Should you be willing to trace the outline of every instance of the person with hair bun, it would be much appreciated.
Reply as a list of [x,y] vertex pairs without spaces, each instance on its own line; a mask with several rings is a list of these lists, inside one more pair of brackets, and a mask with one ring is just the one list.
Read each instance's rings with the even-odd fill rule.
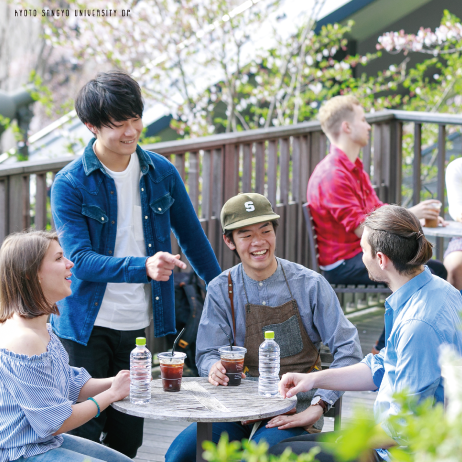
[[[440,346],[444,344],[451,345],[457,353],[462,354],[462,332],[460,328],[460,317],[462,310],[462,294],[449,283],[431,273],[425,263],[432,254],[432,245],[424,236],[419,220],[407,210],[395,205],[385,205],[368,215],[365,220],[361,240],[362,258],[371,280],[386,283],[393,292],[386,300],[385,325],[387,340],[385,347],[376,355],[369,354],[358,364],[336,369],[331,369],[312,374],[289,373],[282,376],[279,388],[282,397],[288,397],[316,388],[352,391],[378,391],[374,407],[375,419],[389,437],[389,441],[384,441],[381,448],[372,448],[370,461],[390,460],[389,447],[399,444],[406,444],[395,431],[388,419],[399,412],[399,405],[394,398],[395,393],[404,391],[417,398],[418,402],[429,399],[436,403],[444,403],[444,385],[438,360]],[[316,435],[305,435],[288,439],[270,448],[270,454],[281,454],[288,446],[297,454],[308,452],[314,446],[320,447],[321,451],[315,458],[321,462],[337,461],[322,443],[318,443]]]
[[125,398],[129,393],[130,376],[127,370],[119,372],[115,377],[94,380],[84,368],[70,367],[67,353],[47,322],[49,314],[60,315],[56,303],[71,294],[71,270],[74,264],[64,257],[56,234],[43,231],[32,231],[8,235],[0,249],[0,462],[17,461],[46,462],[60,461],[73,462],[131,461],[127,457],[103,445],[64,433],[88,422],[113,402]]

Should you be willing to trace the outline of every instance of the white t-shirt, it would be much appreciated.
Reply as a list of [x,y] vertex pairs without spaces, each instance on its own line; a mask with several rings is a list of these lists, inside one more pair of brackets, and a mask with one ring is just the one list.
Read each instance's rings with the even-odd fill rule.
[[446,171],[446,184],[449,209],[449,213],[453,220],[457,220],[461,216],[462,210],[462,157],[456,159],[448,164]]
[[[114,257],[125,257],[130,256],[141,257],[146,256],[145,244],[142,223],[142,214],[139,184],[141,173],[138,155],[135,153],[131,155],[129,164],[123,172],[114,172],[105,167],[106,172],[112,177],[116,185],[118,209],[117,214],[117,230]],[[151,288],[149,283],[144,284],[126,283],[108,283],[100,309],[94,325],[122,331],[135,330],[145,328],[150,324]]]

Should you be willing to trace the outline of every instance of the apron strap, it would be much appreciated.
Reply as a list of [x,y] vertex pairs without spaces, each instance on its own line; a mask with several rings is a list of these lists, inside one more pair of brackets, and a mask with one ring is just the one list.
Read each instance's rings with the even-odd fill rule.
[[314,363],[307,372],[308,373],[312,372],[317,366],[320,356],[320,352],[318,352],[318,355]]
[[283,267],[281,263],[281,262],[278,263],[282,266],[281,267],[284,277],[285,281],[290,294],[292,300],[294,300],[294,298],[291,291],[286,275]]
[[231,276],[231,271],[229,271],[228,274],[228,293],[230,301],[232,318],[233,328],[233,345],[235,344],[236,332],[235,314],[234,307],[233,284]]

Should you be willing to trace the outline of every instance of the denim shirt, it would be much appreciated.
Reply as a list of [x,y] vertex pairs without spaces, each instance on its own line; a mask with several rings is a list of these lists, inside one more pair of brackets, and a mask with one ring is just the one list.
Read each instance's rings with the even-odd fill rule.
[[199,276],[207,283],[219,274],[221,270],[214,253],[201,226],[180,175],[174,166],[163,156],[143,150],[139,145],[136,149],[141,168],[140,191],[144,237],[147,257],[128,256],[121,258],[114,257],[117,226],[117,195],[115,183],[95,154],[92,146],[96,139],[92,139],[88,144],[82,157],[72,162],[58,173],[52,187],[51,203],[54,222],[66,257],[74,263],[72,271],[72,295],[57,303],[61,316],[52,316],[51,323],[55,332],[61,337],[86,345],[88,341],[108,283],[151,283],[154,333],[157,337],[175,332],[174,293],[173,277],[166,282],[159,282],[148,279],[145,266],[147,258],[160,251],[171,252],[170,234],[172,229],[183,252]]
[[[377,355],[368,354],[363,361],[371,370],[373,380],[378,389],[378,393],[374,406],[374,413],[376,421],[381,424],[385,431],[401,445],[407,444],[385,420],[391,415],[396,415],[400,409],[392,397],[394,393],[407,389],[420,401],[430,397],[441,404],[444,400],[444,390],[438,358],[440,344],[452,344],[458,353],[462,355],[462,332],[460,328],[460,314],[462,310],[462,297],[459,291],[442,279],[433,275],[426,266],[424,271],[412,279],[387,298],[385,305],[385,325],[387,344]],[[376,450],[382,458],[389,460],[388,450]]]

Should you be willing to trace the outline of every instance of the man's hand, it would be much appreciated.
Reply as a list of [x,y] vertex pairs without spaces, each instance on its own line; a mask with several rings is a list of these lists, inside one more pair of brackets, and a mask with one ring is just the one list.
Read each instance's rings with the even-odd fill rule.
[[321,406],[317,405],[318,406],[310,406],[303,412],[291,415],[280,415],[273,418],[267,423],[266,428],[271,428],[276,427],[280,430],[283,430],[296,427],[301,427],[305,429],[305,430],[316,422],[320,418],[323,413],[323,410]]
[[[209,383],[216,386],[220,385],[227,386],[230,379],[225,375],[226,371],[220,360],[213,364],[209,372],[208,379]],[[245,374],[241,372],[241,377],[245,379]]]
[[313,378],[314,374],[291,373],[287,373],[282,376],[279,385],[279,391],[280,395],[284,398],[289,398],[296,395],[297,393],[311,390],[311,389],[315,388]]
[[180,269],[186,269],[186,264],[180,260],[180,255],[173,255],[167,252],[157,252],[154,256],[150,257],[146,260],[146,269],[148,277],[156,281],[168,281],[172,274],[173,270],[177,265]]
[[408,209],[412,213],[419,219],[436,219],[439,215],[439,209],[435,208],[433,204],[440,204],[440,201],[433,199],[423,201],[416,205]]

